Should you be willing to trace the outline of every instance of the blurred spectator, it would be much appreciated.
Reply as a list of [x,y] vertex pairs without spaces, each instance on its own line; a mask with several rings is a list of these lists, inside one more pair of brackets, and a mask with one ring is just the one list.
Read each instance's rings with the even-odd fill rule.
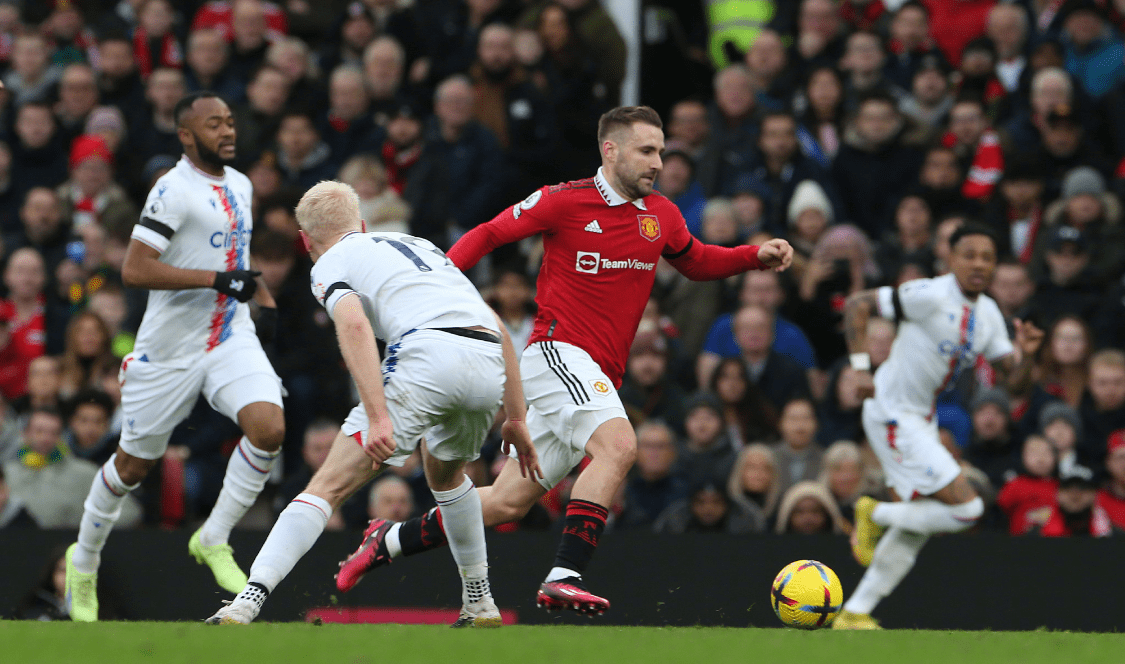
[[406,521],[415,515],[415,508],[410,485],[403,479],[393,474],[388,474],[373,482],[369,491],[368,504],[368,516],[372,519],[384,519],[396,522]]
[[[317,58],[321,69],[325,71],[333,71],[342,66],[361,67],[364,48],[381,32],[376,24],[375,13],[391,21],[402,14],[414,29],[414,23],[411,10],[396,12],[392,9],[398,0],[384,1],[371,8],[364,2],[347,2],[342,14],[337,17],[335,22],[326,35]],[[392,11],[387,12],[384,6],[389,4]]]
[[1072,82],[1065,70],[1058,66],[1049,66],[1035,70],[1030,79],[1028,95],[1028,107],[1007,122],[1005,129],[1014,150],[1020,152],[1030,152],[1040,147],[1042,137],[1041,132],[1046,128],[1050,114],[1064,108],[1071,111],[1075,105],[1075,95]]
[[[550,98],[560,130],[557,159],[561,178],[565,181],[586,177],[599,165],[587,146],[596,144],[597,117],[610,108],[608,97],[616,95],[600,77],[597,57],[587,45],[578,22],[580,15],[559,4],[548,3],[539,14],[536,29],[543,51],[540,67],[546,80],[545,92]],[[692,139],[678,149],[686,149],[695,159],[706,138],[705,106],[696,101],[674,105],[667,127],[669,140],[682,140],[685,134]],[[678,126],[684,133],[673,131],[677,107],[687,103],[694,122]],[[701,133],[695,119],[703,124]]]
[[45,37],[37,32],[29,31],[16,36],[12,45],[11,69],[3,78],[4,87],[13,98],[13,106],[17,108],[29,102],[45,102],[59,78],[61,71],[57,65],[51,64],[49,46]]
[[1090,357],[1087,390],[1079,409],[1084,437],[1079,444],[1080,457],[1089,468],[1103,468],[1108,437],[1112,432],[1125,427],[1125,352],[1117,348],[1100,350]]
[[0,140],[0,237],[18,231],[18,210],[22,197],[22,192],[18,191],[12,168],[13,155],[8,143]]
[[20,602],[15,611],[14,616],[16,620],[33,620],[43,622],[51,621],[70,620],[67,605],[65,549],[58,549],[53,552],[35,586]]
[[815,409],[812,401],[806,398],[794,398],[785,404],[781,411],[779,421],[780,442],[775,446],[782,494],[801,480],[813,480],[820,475],[824,450],[815,442],[818,424]]
[[1045,525],[1052,511],[1058,487],[1055,451],[1049,440],[1040,435],[1034,434],[1027,437],[1023,444],[1020,472],[1005,483],[997,496],[997,505],[1008,519],[1008,532],[1012,535],[1022,535],[1039,529]]
[[850,525],[844,521],[827,487],[816,481],[801,481],[785,492],[781,502],[774,531],[779,534],[796,534],[807,535],[823,533],[840,534],[850,532]]
[[278,4],[257,0],[211,0],[202,4],[194,15],[191,25],[192,32],[204,29],[213,29],[219,31],[227,41],[236,40],[240,29],[244,32],[250,29],[259,30],[271,38],[285,34],[288,28],[288,22],[284,11]]
[[[827,377],[827,387],[818,412],[818,420],[821,425],[818,432],[818,440],[823,444],[830,444],[834,441],[844,439],[859,439],[863,434],[860,418],[863,399],[859,396],[857,372],[842,357],[829,371]],[[877,317],[871,317],[868,323],[868,341],[870,345],[874,341],[875,321],[883,321],[889,324],[889,334],[893,341],[894,327],[889,322]]]
[[969,98],[980,101],[987,118],[992,122],[1007,119],[999,116],[1006,100],[1006,91],[996,75],[997,56],[994,44],[986,37],[977,37],[968,43],[963,50],[958,79],[953,91],[955,96],[960,99]]
[[932,247],[933,233],[933,221],[930,209],[925,199],[916,194],[908,193],[899,200],[894,209],[893,232],[883,237],[881,242],[876,247],[875,259],[884,278],[895,285],[900,281],[905,270],[915,266],[923,270],[923,275],[928,276],[934,262],[934,256]]
[[101,103],[117,107],[123,113],[132,116],[144,105],[144,85],[138,72],[132,42],[124,33],[111,31],[102,36],[98,44],[98,58],[96,64],[98,91]]
[[83,133],[88,115],[99,103],[99,91],[95,72],[89,65],[78,63],[68,65],[61,73],[58,88],[58,101],[54,109],[65,144],[69,145],[76,138]]
[[[302,104],[319,103],[325,96],[325,86],[321,84],[320,73],[315,67],[309,47],[302,39],[295,37],[283,37],[273,41],[267,50],[265,62],[285,74],[290,86],[290,94],[293,99],[305,100]],[[308,100],[318,100],[313,103]]]
[[205,90],[213,91],[230,104],[240,103],[245,98],[245,89],[244,82],[236,80],[229,72],[227,66],[229,59],[229,45],[220,32],[212,29],[200,29],[191,31],[187,39],[187,50],[184,70],[185,88],[190,92]]
[[375,123],[369,112],[369,100],[362,71],[355,66],[343,66],[330,73],[328,89],[328,108],[318,116],[317,127],[321,137],[328,144],[333,161],[343,163],[360,152],[378,152],[385,137],[383,129]]
[[680,151],[689,155],[693,161],[697,165],[708,140],[709,132],[707,108],[701,101],[693,99],[687,99],[676,103],[671,108],[668,121],[665,127],[669,151]]
[[916,178],[920,168],[922,156],[915,148],[904,145],[902,139],[905,124],[894,99],[888,93],[872,92],[859,101],[854,123],[850,128],[833,164],[833,178],[838,185],[843,205],[840,216],[857,225],[872,239],[878,239],[892,228],[893,203],[905,193]]
[[714,244],[727,247],[732,247],[739,243],[738,227],[733,206],[729,199],[724,197],[714,197],[707,201],[703,209],[700,239],[709,244]]
[[1112,523],[1105,511],[1097,502],[1097,486],[1093,480],[1093,474],[1089,469],[1078,466],[1068,472],[1061,471],[1055,501],[1048,519],[1040,530],[1040,534],[1045,537],[1065,537],[1080,536],[1103,537],[1112,534]]
[[905,136],[913,144],[932,144],[946,127],[955,98],[952,91],[945,62],[936,55],[929,55],[922,59],[915,69],[914,77],[909,83],[910,94],[901,98],[898,103],[900,111],[907,120],[915,125]]
[[919,70],[928,61],[933,62],[940,61],[946,67],[944,58],[937,49],[930,35],[928,10],[919,2],[911,0],[902,4],[894,14],[890,22],[888,47],[890,52],[885,65],[885,71],[888,79],[903,89],[909,89]]
[[801,0],[798,11],[796,31],[792,46],[790,61],[794,63],[799,75],[806,74],[816,67],[823,65],[835,65],[843,55],[846,36],[846,28],[841,19],[839,9],[836,4],[830,0]]
[[849,440],[837,440],[826,448],[822,462],[822,469],[816,481],[828,489],[843,519],[850,524],[854,521],[854,502],[869,488],[865,486],[865,472],[863,459],[858,445]]
[[708,111],[707,123],[708,127],[707,141],[698,159],[698,178],[708,196],[724,193],[737,180],[737,172],[750,166],[749,159],[755,148],[759,132],[758,121],[758,106],[754,95],[752,74],[742,65],[731,65],[716,73],[713,80],[714,101]]
[[1034,291],[1034,283],[1025,264],[1013,259],[999,261],[992,283],[989,289],[989,294],[997,304],[1006,321],[1010,324],[1011,318],[1025,316],[1027,306]]
[[1058,469],[1060,476],[1073,472],[1080,462],[1077,449],[1079,443],[1083,438],[1082,421],[1077,411],[1065,403],[1057,401],[1047,404],[1039,413],[1039,431],[1052,445],[1055,451]]
[[[236,129],[236,149],[240,163],[252,163],[258,160],[276,133],[281,116],[286,109],[286,104],[289,98],[289,83],[284,74],[275,68],[267,65],[257,69],[246,88],[246,103],[236,105],[232,108]],[[179,145],[175,151],[163,152],[167,154],[179,154]]]
[[70,401],[69,406],[67,441],[69,451],[77,456],[100,466],[106,462],[116,449],[118,436],[111,431],[110,427],[116,407],[112,398],[97,388],[88,388],[78,392]]
[[[60,358],[55,356],[41,355],[30,361],[27,372],[27,390],[25,394],[11,402],[12,407],[20,416],[25,415],[32,410],[41,408],[58,409],[60,405],[59,393],[61,388],[62,374],[62,366]],[[7,455],[0,455],[0,461],[8,460]]]
[[533,328],[535,308],[533,286],[526,274],[510,267],[503,267],[495,271],[491,295],[485,299],[502,319],[512,339],[513,347],[520,349],[526,347]]
[[14,140],[11,144],[12,152],[12,169],[13,187],[18,197],[35,187],[54,187],[62,183],[67,177],[67,158],[69,147],[59,133],[56,121],[49,105],[42,102],[28,102],[16,111],[14,130]]
[[1091,318],[1096,311],[1100,299],[1098,288],[1092,274],[1089,237],[1082,231],[1070,225],[1056,225],[1047,230],[1043,257],[1046,268],[1045,273],[1038,281],[1031,303],[1032,309],[1041,320],[1050,323],[1064,315],[1073,315],[1083,318]]
[[625,513],[619,516],[617,522],[620,527],[648,527],[673,503],[686,497],[688,488],[684,479],[673,472],[677,457],[674,432],[664,423],[657,421],[649,421],[637,427],[637,457],[634,474],[625,484]]
[[316,128],[313,118],[303,111],[286,111],[281,115],[277,133],[278,163],[283,175],[283,185],[301,191],[308,189],[318,182],[333,179],[339,166],[333,161],[330,148],[321,138]]
[[961,170],[967,174],[961,189],[963,197],[970,200],[988,200],[1004,172],[1004,158],[998,135],[990,126],[983,100],[976,98],[962,98],[955,103],[950,112],[949,130],[942,142],[953,149],[961,164]]
[[3,466],[0,462],[0,530],[7,528],[15,529],[36,527],[38,525],[28,511],[22,500],[12,494],[4,476]]
[[998,79],[1008,93],[1015,93],[1021,86],[1021,82],[1028,65],[1027,52],[1029,29],[1028,13],[1015,3],[1002,3],[994,6],[988,15],[986,33],[996,50],[997,60],[995,67],[995,72]]
[[789,66],[785,42],[781,35],[774,30],[767,28],[758,33],[746,52],[745,63],[753,75],[758,96],[769,105],[784,106],[792,96],[796,89],[795,73]]
[[[618,106],[621,86],[626,74],[626,44],[615,23],[599,0],[556,0],[568,13],[579,34],[589,50],[592,59],[596,65],[599,85],[605,89],[604,97],[608,107]],[[550,2],[538,0],[520,18],[519,23],[523,25],[533,25],[542,11]]]
[[751,379],[776,410],[793,398],[807,396],[810,392],[806,370],[799,362],[779,352],[773,347],[775,323],[775,315],[760,305],[748,305],[739,310],[732,320],[732,330],[741,353],[741,358],[747,366]]
[[1031,261],[1034,247],[1041,233],[1045,232],[1044,215],[1044,168],[1036,155],[1012,155],[1006,162],[1006,168],[999,182],[996,195],[989,202],[985,211],[985,220],[993,229],[999,244],[999,253],[1001,257],[1013,256],[1025,265]]
[[1117,33],[1106,19],[1104,6],[1092,0],[1076,0],[1065,4],[1063,11],[1065,15],[1061,37],[1064,50],[1066,68],[1080,83],[1085,91],[1092,97],[1100,97],[1125,77],[1125,45]]
[[378,158],[369,154],[361,154],[350,158],[340,169],[337,179],[352,186],[360,197],[360,211],[368,231],[391,232],[408,232],[407,220],[410,216],[410,208],[394,189],[389,185],[386,169]]
[[844,103],[844,85],[839,72],[833,66],[823,66],[817,68],[810,73],[802,91],[805,109],[798,114],[798,138],[805,154],[815,159],[822,167],[829,168],[843,141],[845,116]]
[[[41,528],[76,528],[81,519],[85,494],[98,471],[98,466],[69,454],[62,440],[63,422],[58,410],[38,409],[30,412],[25,429],[24,440],[17,460],[5,463],[3,472],[13,495],[19,498]],[[135,499],[128,497],[124,504],[120,523],[131,528],[140,519],[140,509]]]
[[696,237],[701,237],[703,211],[707,201],[704,195],[702,185],[694,178],[695,170],[694,161],[684,152],[671,150],[662,154],[663,168],[658,177],[657,188],[661,193],[675,203],[684,217],[689,232]]
[[801,153],[797,135],[797,120],[786,112],[769,112],[761,118],[761,132],[758,138],[756,148],[750,155],[743,166],[732,173],[737,180],[722,183],[723,194],[732,195],[737,187],[747,186],[737,181],[749,179],[749,187],[761,193],[764,205],[764,217],[766,230],[782,236],[787,226],[787,213],[794,191],[800,182],[808,180],[816,181],[828,195],[834,209],[839,210],[841,206],[828,171],[813,159]]
[[775,440],[777,436],[777,415],[775,410],[751,381],[745,364],[737,356],[722,359],[712,374],[706,387],[717,396],[723,405],[725,421],[728,433],[735,448],[739,449],[754,442]]
[[993,486],[1001,486],[1019,463],[1019,448],[1013,437],[1010,400],[1006,391],[998,387],[980,387],[969,404],[969,410],[972,420],[972,435],[968,445],[963,452],[965,460],[986,474]]
[[960,64],[961,53],[967,43],[975,37],[985,32],[988,15],[993,5],[997,4],[997,0],[955,0],[951,2],[944,0],[921,0],[923,5],[930,11],[930,34],[948,61],[956,66]]
[[[1062,198],[1049,206],[1044,214],[1044,220],[1048,227],[1070,226],[1081,232],[1076,244],[1085,246],[1089,253],[1088,277],[1099,287],[1121,274],[1125,261],[1113,248],[1125,242],[1121,201],[1106,189],[1104,178],[1095,169],[1084,166],[1068,171],[1062,183]],[[1032,272],[1042,274],[1045,251],[1049,251],[1053,243],[1060,242],[1060,236],[1045,231],[1033,251]],[[1054,269],[1048,259],[1048,268]]]
[[925,200],[929,206],[935,224],[950,215],[963,213],[969,205],[960,193],[963,176],[956,154],[951,148],[939,145],[930,148],[926,151],[918,177],[918,185],[912,190]]
[[851,114],[856,111],[860,100],[869,95],[876,93],[888,95],[897,101],[905,97],[906,91],[886,78],[884,72],[886,53],[881,39],[877,33],[866,31],[856,31],[847,37],[844,54],[840,61],[840,68],[846,73],[844,110]]
[[181,147],[176,132],[177,128],[173,112],[176,102],[187,93],[183,74],[179,69],[161,68],[156,70],[148,77],[146,85],[146,97],[149,113],[138,116],[135,120],[136,127],[130,133],[133,149],[141,161],[146,161],[156,155],[180,155]]
[[[1101,146],[1096,144],[1082,123],[1082,118],[1069,106],[1060,106],[1047,116],[1041,128],[1041,154],[1047,165],[1046,197],[1049,201],[1060,195],[1065,196],[1066,177],[1080,167],[1091,166],[1101,174],[1109,173],[1112,169],[1111,165],[1104,157]],[[1105,191],[1104,179],[1100,184],[1100,190]]]
[[830,202],[822,187],[815,180],[805,180],[798,184],[788,205],[788,238],[794,249],[794,273],[799,279],[817,243],[833,220],[833,210]]
[[474,118],[495,135],[510,167],[514,170],[512,179],[507,185],[506,198],[517,198],[557,180],[552,157],[556,150],[559,136],[553,107],[529,77],[525,69],[516,60],[514,46],[514,32],[510,27],[496,23],[482,28],[477,47],[477,58],[469,71],[473,84],[474,101],[473,112]]
[[374,121],[378,124],[386,124],[391,114],[404,102],[412,101],[404,89],[405,52],[401,44],[391,36],[381,36],[370,43],[364,52],[363,69]]
[[676,464],[676,474],[684,479],[691,486],[712,481],[721,482],[728,477],[735,460],[735,450],[729,437],[725,432],[722,404],[716,396],[707,392],[699,392],[684,404],[684,427],[686,434]]
[[950,238],[955,231],[966,223],[965,214],[955,213],[943,218],[939,218],[936,225],[934,236],[933,248],[935,259],[933,269],[935,276],[939,276],[949,272],[949,259],[952,249],[950,243]]
[[495,175],[504,172],[504,158],[496,138],[487,128],[472,119],[473,93],[471,82],[463,76],[456,76],[440,83],[434,95],[435,116],[428,124],[421,158],[413,168],[404,197],[413,209],[411,233],[430,240],[440,247],[446,248],[463,233],[486,221],[499,211],[503,181]]
[[733,503],[739,504],[749,512],[759,512],[765,520],[771,522],[781,497],[780,473],[775,455],[772,449],[764,443],[754,442],[745,446],[739,454],[727,482],[727,493]]
[[104,218],[136,218],[137,212],[123,188],[114,181],[114,156],[110,147],[102,137],[94,135],[83,135],[74,140],[70,154],[70,179],[58,188],[59,200],[64,209],[64,216],[71,218],[74,230],[90,224],[104,224]]
[[28,389],[28,375],[31,362],[45,352],[45,321],[43,305],[44,300],[43,293],[46,277],[42,258],[33,248],[15,250],[10,256],[4,270],[3,279],[8,298],[0,301],[0,381],[0,394],[6,402],[10,402],[24,395]]
[[658,518],[652,527],[656,533],[673,534],[714,532],[732,534],[742,534],[760,532],[765,530],[765,522],[761,515],[745,509],[741,504],[730,501],[729,497],[720,489],[721,485],[714,481],[705,481],[695,485],[686,498],[671,504]]
[[110,350],[110,335],[105,323],[95,314],[84,310],[72,317],[67,328],[65,349],[62,358],[62,381],[60,394],[63,399],[69,399],[85,388],[98,387],[97,380],[105,371],[118,365],[117,359]]
[[[1118,529],[1125,529],[1125,430],[1119,430],[1111,434],[1107,442],[1107,454],[1105,463],[1108,479],[1105,484],[1098,492],[1097,503],[1106,513],[1113,525]],[[0,525],[4,517],[0,516]]]
[[669,375],[669,353],[668,342],[657,329],[647,329],[642,325],[633,341],[626,367],[626,373],[619,391],[619,396],[624,404],[634,409],[646,419],[660,419],[677,431],[684,431],[686,393]]
[[419,161],[422,153],[424,122],[419,110],[415,105],[403,103],[392,112],[387,122],[387,137],[381,149],[381,154],[390,186],[395,192],[401,195],[405,192],[406,184],[410,174]]

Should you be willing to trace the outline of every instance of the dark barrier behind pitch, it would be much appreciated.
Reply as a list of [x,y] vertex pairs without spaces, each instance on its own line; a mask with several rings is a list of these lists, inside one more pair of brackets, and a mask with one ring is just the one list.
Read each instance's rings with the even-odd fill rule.
[[[1023,630],[1040,628],[1098,631],[1125,631],[1125,538],[1053,540],[987,535],[935,537],[924,549],[913,572],[876,613],[887,627],[905,628]],[[609,597],[614,607],[594,624],[778,626],[769,604],[769,590],[774,574],[793,559],[815,558],[836,569],[848,594],[853,590],[861,574],[843,537],[686,535],[680,536],[616,533],[604,538],[588,577],[592,589]],[[270,598],[260,619],[275,621],[302,620],[309,607],[333,606],[458,607],[461,590],[447,549],[399,561],[372,574],[348,595],[336,593],[332,578],[338,560],[355,547],[359,533],[326,533]],[[189,531],[114,532],[103,556],[105,577],[124,618],[147,620],[203,620],[231,596],[218,591],[207,570],[186,555]],[[521,623],[563,622],[591,625],[588,619],[545,613],[534,607],[534,592],[553,559],[556,536],[544,533],[490,534],[489,547],[494,595],[502,608],[516,610]],[[73,541],[73,532],[0,531],[0,611],[6,616],[32,586],[51,549]],[[238,561],[247,569],[266,534],[238,531],[232,540]]]

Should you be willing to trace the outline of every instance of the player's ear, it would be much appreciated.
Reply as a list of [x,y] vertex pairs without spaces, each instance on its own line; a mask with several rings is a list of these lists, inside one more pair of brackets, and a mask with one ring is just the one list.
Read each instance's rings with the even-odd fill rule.
[[366,232],[366,222],[361,217],[361,232]]
[[311,246],[310,239],[306,233],[302,230],[299,230],[299,235],[301,239],[303,245],[306,251],[309,252],[311,251]]

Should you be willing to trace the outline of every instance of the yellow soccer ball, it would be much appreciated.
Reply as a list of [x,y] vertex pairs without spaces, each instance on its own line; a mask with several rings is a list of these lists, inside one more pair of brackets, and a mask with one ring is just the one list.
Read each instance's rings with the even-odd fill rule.
[[773,582],[770,601],[777,616],[787,626],[805,629],[816,629],[830,626],[841,609],[843,601],[843,591],[839,578],[828,566],[813,560],[800,560],[789,564],[780,571]]

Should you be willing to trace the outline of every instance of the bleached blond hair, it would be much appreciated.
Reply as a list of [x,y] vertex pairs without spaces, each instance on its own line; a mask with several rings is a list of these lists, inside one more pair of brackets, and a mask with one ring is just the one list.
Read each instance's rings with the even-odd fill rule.
[[349,185],[338,181],[321,181],[306,191],[300,200],[295,211],[298,223],[303,231],[315,240],[322,240],[333,234],[357,230],[361,228],[358,193]]

